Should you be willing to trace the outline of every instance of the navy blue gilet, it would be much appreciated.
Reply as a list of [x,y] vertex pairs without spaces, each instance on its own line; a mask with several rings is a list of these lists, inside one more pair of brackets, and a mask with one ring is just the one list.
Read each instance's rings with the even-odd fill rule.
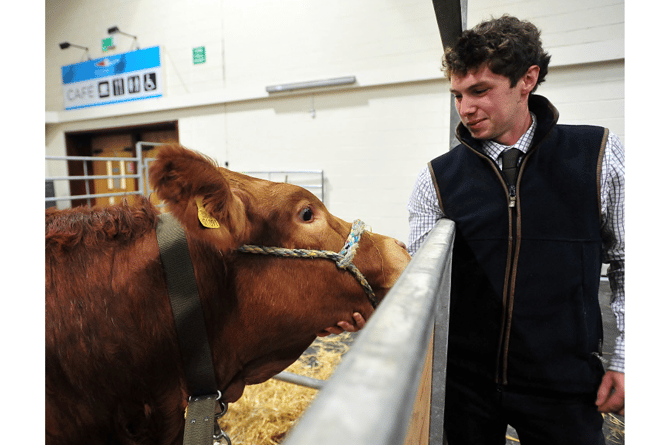
[[458,130],[460,145],[430,162],[429,166],[443,213],[456,224],[453,264],[447,374],[474,375],[519,389],[579,394],[597,391],[604,371],[601,361],[602,327],[598,296],[602,244],[600,213],[600,185],[601,161],[608,131],[602,127],[557,125],[558,112],[549,101],[541,96],[530,95],[529,108],[537,117],[537,127],[531,147],[521,162],[516,185],[517,201],[510,207],[509,190],[496,163],[482,152],[479,144],[460,123]]

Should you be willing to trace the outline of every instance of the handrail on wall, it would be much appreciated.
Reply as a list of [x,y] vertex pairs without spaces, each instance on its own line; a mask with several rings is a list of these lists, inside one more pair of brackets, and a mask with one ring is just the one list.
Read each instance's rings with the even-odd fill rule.
[[350,351],[344,356],[340,365],[309,408],[288,435],[284,445],[318,444],[323,445],[339,445],[343,443],[361,445],[395,445],[403,443],[419,443],[413,438],[405,442],[430,341],[434,332],[433,351],[429,443],[434,445],[442,443],[450,290],[451,256],[456,224],[444,218],[438,222],[399,279],[357,338]]

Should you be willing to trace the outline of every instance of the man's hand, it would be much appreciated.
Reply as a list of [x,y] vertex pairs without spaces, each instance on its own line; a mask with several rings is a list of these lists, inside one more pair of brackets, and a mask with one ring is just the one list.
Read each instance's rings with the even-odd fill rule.
[[598,393],[596,403],[600,412],[607,413],[614,413],[624,416],[625,385],[624,380],[624,373],[621,373],[613,371],[607,371],[602,380]]
[[[363,328],[366,322],[363,316],[359,312],[353,313],[354,325],[346,321],[341,321],[337,323],[337,326],[327,328],[316,335],[320,337],[324,337],[333,334],[338,335],[344,332],[356,332]],[[407,248],[405,244],[399,240],[395,240],[395,243],[401,247],[406,250]]]
[[328,328],[321,332],[317,334],[320,338],[326,336],[333,334],[338,335],[345,331],[350,332],[355,332],[361,329],[365,326],[365,320],[363,316],[359,313],[355,312],[353,315],[355,325],[345,321],[341,321],[337,323],[337,326]]

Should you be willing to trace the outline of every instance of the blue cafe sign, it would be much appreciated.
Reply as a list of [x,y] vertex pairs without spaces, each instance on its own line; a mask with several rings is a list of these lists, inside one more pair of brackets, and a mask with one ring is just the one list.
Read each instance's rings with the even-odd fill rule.
[[162,74],[160,58],[160,48],[157,46],[121,54],[114,55],[62,67],[62,75],[64,106],[66,110],[160,97],[162,96]]

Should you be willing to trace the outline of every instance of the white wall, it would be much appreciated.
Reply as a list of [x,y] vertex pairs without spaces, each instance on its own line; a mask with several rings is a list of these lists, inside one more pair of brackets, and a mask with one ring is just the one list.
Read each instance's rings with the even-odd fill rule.
[[[342,0],[335,2],[299,0],[234,0],[198,1],[133,0],[105,3],[83,0],[64,1],[46,0],[46,153],[64,155],[64,132],[179,120],[180,143],[209,155],[237,170],[324,169],[326,180],[326,203],[333,213],[349,221],[360,217],[377,231],[406,241],[408,228],[405,206],[419,168],[448,148],[450,98],[440,69],[441,45],[431,0]],[[544,43],[553,57],[554,66],[538,92],[550,98],[560,110],[562,123],[597,123],[624,137],[623,1],[475,1],[468,3],[468,25],[505,11],[534,21],[544,32]],[[90,46],[92,58],[101,57],[100,41],[111,25],[138,36],[141,48],[161,45],[165,83],[164,98],[63,112],[60,67],[82,60],[78,49],[59,50],[58,43],[65,40]],[[356,75],[356,85],[296,94],[267,95],[267,85]],[[206,46],[207,63],[193,66],[192,47]],[[129,51],[132,39],[118,35],[116,53]]]
[[[46,0],[46,110],[63,110],[60,86],[60,67],[81,61],[82,50],[72,48],[62,51],[56,45],[63,40],[90,47],[92,58],[104,57],[100,39],[108,37],[106,29],[115,24],[123,31],[136,35],[141,48],[161,45],[166,82],[165,95],[171,97],[202,93],[244,91],[251,95],[264,92],[265,85],[355,75],[363,85],[391,80],[409,80],[418,77],[439,75],[438,57],[441,46],[431,1],[421,0],[340,0],[333,2],[306,0],[130,0],[99,3],[92,0]],[[192,48],[206,46],[207,62],[201,65],[192,64]],[[132,45],[132,38],[118,35],[116,48],[110,54],[129,51]]]

